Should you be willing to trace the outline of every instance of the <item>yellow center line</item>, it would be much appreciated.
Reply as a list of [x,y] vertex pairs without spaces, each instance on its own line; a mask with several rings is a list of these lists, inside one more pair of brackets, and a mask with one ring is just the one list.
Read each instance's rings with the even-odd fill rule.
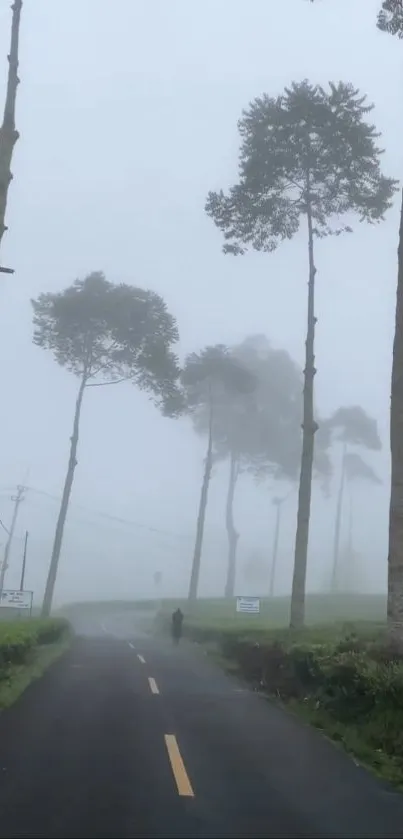
[[144,658],[141,654],[137,654],[137,656],[139,660],[142,664],[145,664],[146,663]]
[[155,680],[153,677],[149,677],[148,680],[151,691],[154,694],[159,694],[159,690]]
[[164,737],[173,774],[176,782],[178,793],[181,796],[194,797],[194,793],[188,776],[183,762],[175,735],[171,734],[165,734]]

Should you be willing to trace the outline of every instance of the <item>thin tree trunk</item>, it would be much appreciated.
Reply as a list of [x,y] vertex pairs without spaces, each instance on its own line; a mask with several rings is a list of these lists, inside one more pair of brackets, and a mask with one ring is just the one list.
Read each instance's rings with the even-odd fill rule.
[[356,565],[354,553],[353,526],[353,496],[350,490],[349,499],[349,509],[348,526],[346,544],[346,563],[344,579],[344,590],[350,590],[355,591],[356,581]]
[[239,467],[237,455],[232,451],[230,461],[230,469],[226,507],[226,526],[228,537],[228,557],[227,576],[225,588],[225,598],[234,597],[236,573],[236,556],[239,534],[236,530],[234,524],[233,506],[236,484],[239,473]]
[[333,549],[333,559],[332,570],[331,589],[332,593],[336,592],[338,585],[339,559],[342,513],[345,479],[345,466],[347,446],[344,442],[342,456],[340,482],[336,510],[335,525]]
[[68,465],[56,529],[51,559],[45,591],[42,609],[42,616],[45,617],[49,616],[51,609],[62,543],[64,529],[77,460],[76,460],[79,435],[79,427],[82,402],[87,379],[85,371],[83,374],[78,393],[75,410]]
[[318,426],[314,419],[314,377],[316,372],[314,350],[315,323],[314,304],[315,280],[316,269],[314,263],[313,230],[312,216],[308,189],[307,204],[308,238],[309,274],[308,287],[308,299],[306,353],[304,375],[303,410],[303,432],[301,465],[299,487],[298,507],[291,603],[290,624],[292,628],[299,629],[304,625],[305,611],[305,593],[309,531],[313,464],[314,448],[314,436]]
[[6,96],[3,120],[0,130],[0,247],[4,233],[7,229],[5,221],[8,191],[9,185],[12,179],[11,165],[14,146],[19,136],[15,126],[15,110],[17,89],[19,81],[18,71],[19,30],[22,5],[22,0],[14,0],[12,7],[12,20],[10,52],[8,56],[9,65]]
[[274,595],[274,588],[278,554],[279,536],[280,530],[281,508],[281,501],[278,501],[276,505],[276,517],[274,537],[273,546],[271,567],[270,574],[269,596],[271,599]]
[[389,637],[392,642],[403,649],[403,199],[402,201],[398,253],[398,272],[394,342],[393,351],[391,391],[390,433],[391,455],[391,488],[389,522],[388,584],[387,616]]
[[353,562],[354,554],[353,528],[353,496],[350,491],[349,506],[349,518],[348,525],[347,548],[347,556],[349,565]]
[[188,597],[189,602],[197,599],[197,594],[200,570],[203,540],[206,512],[207,508],[208,494],[213,462],[213,412],[212,405],[210,402],[210,413],[207,451],[205,461],[205,468],[203,478],[197,522],[196,536],[192,566]]

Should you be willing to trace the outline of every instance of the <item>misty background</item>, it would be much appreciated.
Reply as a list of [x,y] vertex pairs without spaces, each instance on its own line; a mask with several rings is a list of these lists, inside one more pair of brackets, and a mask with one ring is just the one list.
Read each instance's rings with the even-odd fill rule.
[[[301,0],[219,0],[120,0],[118,6],[109,0],[40,0],[24,4],[21,29],[17,127],[21,135],[15,150],[2,261],[17,273],[0,281],[1,396],[0,435],[0,519],[10,525],[13,487],[23,481],[31,488],[21,506],[6,587],[18,586],[25,528],[30,532],[26,581],[38,604],[44,588],[67,461],[77,380],[32,344],[31,298],[43,291],[58,291],[94,270],[103,270],[109,281],[131,283],[160,292],[179,324],[181,357],[208,344],[240,342],[248,334],[265,333],[276,348],[285,348],[302,367],[304,357],[307,257],[304,231],[270,255],[252,253],[237,259],[221,254],[221,236],[203,210],[208,189],[226,188],[236,178],[238,147],[237,120],[251,99],[265,91],[274,96],[292,81],[351,81],[376,104],[371,119],[383,134],[384,170],[399,178],[403,157],[396,124],[401,118],[402,44],[375,29],[379,0],[324,0],[311,6]],[[84,402],[78,460],[56,591],[56,600],[154,596],[153,572],[162,571],[161,595],[187,594],[205,445],[194,434],[190,419],[165,420],[142,393],[125,384],[90,390]],[[355,584],[365,591],[385,590],[389,491],[389,397],[395,299],[398,202],[379,227],[353,223],[354,234],[317,242],[316,403],[323,417],[342,405],[359,404],[378,421],[384,450],[368,458],[384,482],[380,487],[360,485],[355,492],[354,546],[362,558]],[[244,577],[244,566],[254,557],[269,562],[275,511],[270,500],[283,488],[241,478],[234,511],[240,533],[237,593],[264,593],[267,582]],[[223,593],[227,547],[224,513],[228,466],[216,466],[210,492],[199,594]],[[318,590],[327,585],[331,561],[335,495],[326,501],[315,484],[311,520],[308,590]],[[290,591],[296,519],[296,491],[284,506],[276,593]],[[0,101],[4,100],[10,21],[9,2],[0,1]],[[7,535],[0,530],[0,551]]]

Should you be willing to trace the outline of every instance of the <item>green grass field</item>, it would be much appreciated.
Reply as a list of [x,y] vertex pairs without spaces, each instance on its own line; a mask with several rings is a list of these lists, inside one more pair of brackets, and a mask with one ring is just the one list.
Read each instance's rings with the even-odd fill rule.
[[[260,615],[238,614],[236,610],[236,599],[212,598],[201,598],[191,604],[185,599],[178,598],[174,599],[127,601],[97,601],[67,604],[59,610],[59,614],[72,619],[79,614],[89,614],[93,615],[127,611],[149,610],[158,612],[163,619],[168,619],[174,609],[180,606],[185,616],[185,625],[215,630],[239,632],[248,634],[287,628],[289,620],[290,599],[286,597],[277,597],[272,599],[262,598],[260,602]],[[379,594],[375,595],[343,594],[334,595],[322,594],[309,594],[306,601],[306,627],[321,627],[321,631],[330,631],[330,627],[349,623],[354,624],[378,626],[384,624],[386,619],[386,595]]]
[[[192,604],[185,600],[162,600],[161,611],[166,615],[179,605],[185,616],[185,621],[194,625],[229,631],[261,632],[267,630],[287,628],[289,620],[290,598],[282,598],[262,599],[260,603],[260,614],[236,614],[236,599],[201,599]],[[308,626],[347,623],[383,624],[386,619],[386,595],[370,595],[344,594],[334,595],[316,594],[307,596],[306,607],[306,622]]]

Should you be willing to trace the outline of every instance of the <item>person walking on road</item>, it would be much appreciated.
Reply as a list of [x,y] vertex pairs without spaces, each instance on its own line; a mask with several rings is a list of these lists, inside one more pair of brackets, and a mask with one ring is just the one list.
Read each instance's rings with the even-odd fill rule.
[[182,635],[183,623],[184,616],[180,608],[177,608],[172,615],[172,624],[171,629],[172,633],[172,637],[175,644],[178,644]]

